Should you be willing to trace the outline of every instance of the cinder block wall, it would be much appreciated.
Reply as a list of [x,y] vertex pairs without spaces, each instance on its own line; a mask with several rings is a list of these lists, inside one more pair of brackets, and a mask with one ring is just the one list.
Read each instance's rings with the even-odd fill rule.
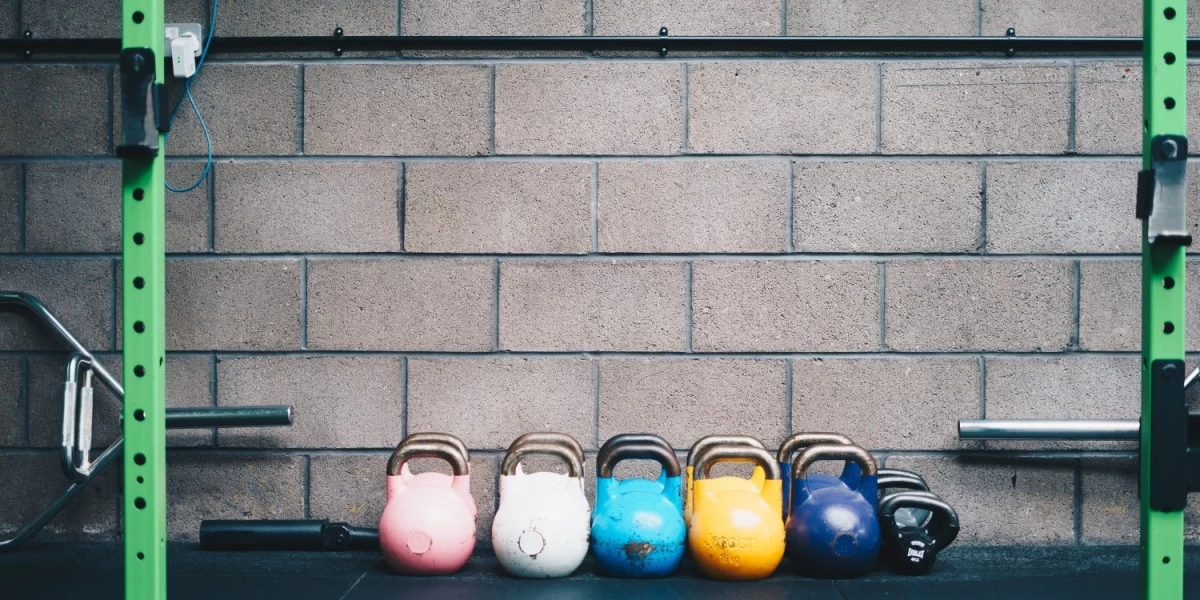
[[[684,450],[702,433],[751,433],[774,445],[795,430],[840,430],[872,449],[889,465],[917,469],[962,513],[964,544],[1088,544],[1137,542],[1135,448],[1127,444],[962,443],[956,439],[956,419],[974,417],[1136,418],[1138,411],[1138,226],[1132,215],[1139,145],[1141,72],[1137,61],[1089,59],[782,58],[774,56],[416,53],[404,54],[212,57],[194,88],[218,154],[214,176],[200,189],[167,200],[169,406],[294,404],[297,422],[289,429],[174,432],[169,455],[170,536],[192,540],[202,518],[330,518],[369,526],[382,509],[385,457],[407,431],[455,432],[472,449],[483,531],[490,525],[500,450],[523,431],[556,430],[572,434],[590,450],[615,433],[649,430]],[[230,0],[220,4],[218,35],[412,34],[654,35],[662,25],[677,35],[998,35],[1140,35],[1140,3],[1086,0],[781,1],[507,0]],[[0,287],[35,293],[115,369],[119,363],[119,164],[113,155],[115,63],[108,58],[0,57]],[[19,314],[4,314],[0,332],[0,525],[11,530],[62,488],[56,453],[63,356]],[[0,36],[117,36],[117,0],[1,0]],[[119,536],[119,479],[114,469],[50,527],[55,535],[103,540]],[[170,136],[168,178],[178,186],[200,172],[204,147],[195,119],[185,113]],[[169,21],[207,21],[208,0],[170,1]],[[117,434],[116,403],[98,399],[99,443]],[[1200,347],[1200,301],[1189,310],[1190,348]]]

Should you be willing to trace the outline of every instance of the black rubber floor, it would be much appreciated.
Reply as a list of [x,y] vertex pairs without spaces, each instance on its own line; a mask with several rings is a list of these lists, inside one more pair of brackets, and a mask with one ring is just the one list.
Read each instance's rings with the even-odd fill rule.
[[[571,600],[593,598],[653,599],[718,598],[749,600],[783,598],[807,600],[911,599],[1028,600],[1038,598],[1136,599],[1140,590],[1136,547],[952,548],[940,557],[934,573],[923,577],[901,577],[882,570],[862,579],[833,581],[806,579],[791,575],[786,560],[776,576],[760,582],[730,583],[698,579],[688,563],[674,577],[658,580],[634,580],[600,577],[587,562],[576,575],[566,579],[530,581],[506,577],[491,556],[476,556],[462,573],[449,577],[419,578],[391,574],[374,553],[203,552],[193,545],[171,545],[168,559],[170,599],[342,599],[365,600],[404,598],[447,600],[462,598],[518,598],[522,600]],[[34,543],[16,553],[0,554],[0,599],[82,598],[92,600],[123,598],[120,545],[113,544]],[[1188,598],[1200,598],[1200,547],[1189,548],[1185,560]]]

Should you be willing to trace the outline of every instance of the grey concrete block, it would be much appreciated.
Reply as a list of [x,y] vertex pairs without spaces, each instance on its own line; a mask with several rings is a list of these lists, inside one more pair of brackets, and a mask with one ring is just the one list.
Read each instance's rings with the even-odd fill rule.
[[176,453],[168,455],[167,480],[168,540],[196,542],[200,521],[207,519],[304,519],[304,488],[305,456]]
[[798,359],[793,361],[793,398],[791,430],[795,432],[841,432],[863,447],[879,450],[952,450],[961,448],[955,425],[959,419],[979,418],[980,410],[978,361],[974,357],[947,358],[815,359]]
[[332,357],[268,357],[218,358],[218,404],[222,406],[257,406],[281,403],[294,406],[294,423],[291,427],[221,429],[218,434],[219,445],[226,447],[346,448],[382,448],[394,446],[401,439],[404,419],[401,358],[336,356]]
[[879,347],[879,292],[878,265],[867,261],[815,261],[809,262],[722,261],[695,263],[693,269],[693,338],[696,351],[715,352],[870,351]]
[[20,219],[20,193],[21,173],[19,165],[0,165],[0,253],[9,253],[21,251],[22,231],[22,223]]
[[[83,163],[31,163],[26,166],[26,249],[31,252],[61,253],[82,252],[121,252],[121,163],[107,161]],[[207,184],[203,184],[195,190],[181,194],[167,193],[167,249],[173,252],[193,252],[207,250],[208,210]],[[203,166],[196,163],[171,163],[167,170],[168,181],[180,186],[195,180]]]
[[499,154],[677,154],[683,145],[683,65],[668,63],[615,62],[573,62],[556,64],[544,63],[503,64],[496,66],[495,93],[495,151]]
[[390,453],[380,452],[371,454],[337,455],[316,455],[311,457],[309,503],[312,518],[348,523],[353,526],[376,528],[386,503],[386,469]]
[[457,163],[408,163],[405,172],[405,251],[414,252],[480,253],[586,253],[591,247],[592,166],[579,162],[557,163],[511,162]]
[[[211,134],[214,155],[293,155],[298,151],[298,66],[283,64],[250,64],[206,63],[202,74],[193,85],[193,95]],[[206,147],[203,133],[186,100],[174,122],[167,143],[169,155],[205,155]],[[182,83],[172,83],[172,99],[182,93]],[[118,117],[115,131],[119,136],[120,126]]]
[[[211,177],[193,191],[182,193],[167,192],[166,209],[166,247],[168,252],[207,252],[210,246],[209,231],[209,220],[210,212],[209,191],[212,181]],[[203,169],[203,162],[168,162],[166,169],[166,181],[178,189],[191,185],[200,175]]]
[[[11,37],[18,24],[20,32],[31,30],[36,38],[47,39],[70,38],[119,38],[121,34],[121,4],[110,0],[40,0],[25,2],[21,9],[21,23],[17,23],[15,7],[18,2],[14,0],[0,3],[0,37]],[[181,22],[204,23],[206,28],[210,18],[209,0],[170,0],[166,5],[166,22]],[[228,22],[222,17],[219,23],[222,35],[234,35],[226,30]],[[248,33],[243,35],[269,35]]]
[[309,0],[239,0],[234,2],[220,2],[218,9],[218,34],[222,36],[331,36],[335,28],[341,27],[347,36],[396,35],[397,4],[391,0],[359,0],[331,3]]
[[[990,357],[986,358],[987,386],[987,418],[999,419],[1138,419],[1140,412],[1140,371],[1137,356],[1071,356],[1062,357],[1031,358],[1023,357]],[[1137,443],[1113,442],[1040,442],[988,441],[988,447],[1007,449],[1052,449],[1137,450]]]
[[[1083,458],[1082,463],[1082,504],[1081,539],[1084,544],[1137,544],[1140,536],[1140,520],[1138,490],[1138,462],[1136,458]],[[1184,516],[1184,528],[1185,538],[1190,544],[1200,540],[1200,505],[1190,502]]]
[[981,34],[987,36],[1003,36],[1009,27],[1014,27],[1020,36],[1127,36],[1140,37],[1142,33],[1142,6],[1137,3],[1106,2],[1101,5],[1085,0],[982,0],[980,7],[982,12]]
[[18,0],[9,0],[0,4],[0,38],[14,38],[20,35],[18,16]]
[[119,163],[100,163],[31,163],[26,166],[26,246],[29,252],[121,252],[121,176]]
[[923,476],[933,490],[955,508],[960,520],[960,534],[956,543],[965,545],[1070,544],[1074,542],[1074,461],[1049,459],[975,459],[943,457],[891,456],[886,463],[888,467],[912,470]]
[[935,36],[973,36],[976,32],[976,2],[969,0],[937,0],[923,2],[917,11],[910,2],[903,0],[855,0],[846,2],[830,3],[817,0],[790,0],[787,4],[787,35],[804,36]]
[[167,344],[168,350],[293,350],[300,348],[300,262],[296,260],[169,260],[166,273]]
[[974,162],[855,161],[825,162],[796,161],[794,165],[794,242],[796,251],[809,252],[973,252],[981,245],[981,166]]
[[1037,162],[1024,161],[1013,163],[989,163],[987,167],[987,228],[988,251],[992,253],[1140,253],[1140,229],[1130,226],[1128,204],[1118,199],[1136,197],[1137,172],[1141,165],[1135,161]]
[[398,209],[399,166],[393,163],[301,162],[234,162],[220,162],[215,185],[215,249],[219,252],[365,252],[400,250]]
[[0,121],[6,124],[5,134],[0,137],[0,155],[100,155],[108,152],[111,132],[109,118],[108,89],[111,67],[101,65],[54,66],[8,64],[0,66]]
[[876,65],[864,62],[745,62],[691,63],[688,74],[688,101],[689,127],[687,151],[699,153],[869,153],[876,148]]
[[[1081,261],[1079,346],[1085,350],[1107,350],[1136,351],[1141,348],[1141,262],[1136,260],[1124,261]],[[1189,351],[1200,350],[1200,299],[1189,294],[1185,314],[1187,347]],[[1190,264],[1186,276],[1193,281],[1200,276],[1200,265]]]
[[401,15],[401,30],[404,35],[454,35],[475,36],[500,35],[578,36],[586,34],[585,5],[584,0],[552,0],[533,3],[485,0],[449,2],[437,0],[409,0],[403,4]]
[[312,260],[309,264],[308,340],[310,348],[346,350],[421,350],[476,351],[492,349],[493,264],[489,261],[376,260]]
[[[59,456],[55,454],[32,455],[0,455],[0,472],[4,472],[9,484],[0,487],[0,533],[7,537],[32,519],[51,502],[60,496],[65,486]],[[38,540],[61,539],[99,541],[111,540],[118,536],[117,504],[120,488],[117,469],[111,468],[103,472],[38,533]]]
[[571,435],[586,448],[595,448],[594,437],[593,361],[575,358],[554,359],[485,358],[481,359],[410,359],[408,375],[408,432],[443,431],[455,434],[471,449],[504,449],[518,436],[531,431],[554,431]]
[[668,27],[670,35],[703,36],[771,36],[780,34],[782,17],[779,3],[772,0],[750,0],[734,3],[711,0],[689,1],[679,0],[656,0],[649,2],[634,0],[596,0],[593,7],[595,36],[639,36],[656,35],[660,27]]
[[1070,346],[1074,319],[1074,266],[1068,261],[968,260],[964,261],[896,261],[887,264],[886,325],[886,345],[888,349],[908,351],[1060,351]]
[[[67,260],[53,259],[27,259],[13,258],[0,260],[0,290],[24,292],[38,298],[58,320],[90,351],[101,351],[111,348],[112,320],[112,277],[113,261],[108,259]],[[16,310],[5,307],[0,313],[7,313],[7,318],[0,319],[0,350],[43,350],[63,347],[57,338],[40,329],[33,317],[23,310]]]
[[[339,65],[308,65],[305,70],[305,152],[312,154],[394,155],[482,155],[488,153],[491,108],[490,93],[491,69],[484,65]],[[360,98],[362,102],[347,102],[345,98]]]
[[604,162],[599,165],[599,249],[603,252],[661,253],[780,252],[785,250],[787,187],[787,164],[782,161],[763,161]]
[[12,447],[23,445],[25,441],[26,419],[26,409],[27,403],[25,389],[24,363],[22,359],[2,359],[0,363],[0,445]]
[[1059,154],[1067,151],[1070,114],[1070,65],[1063,63],[982,63],[904,62],[883,65],[882,132],[883,153],[912,154]]
[[[1083,61],[1076,66],[1076,147],[1078,152],[1086,154],[1140,154],[1142,150],[1142,129],[1136,116],[1141,114],[1143,84],[1141,62],[1121,61]],[[1200,118],[1200,87],[1195,82],[1200,75],[1200,66],[1190,66],[1188,70],[1189,85],[1187,115],[1189,122],[1194,123]],[[1140,31],[1140,18],[1130,23]]]
[[754,435],[770,447],[779,445],[787,434],[785,380],[785,360],[671,359],[601,360],[600,367],[599,437],[604,440],[621,433],[650,432],[661,436],[678,449],[688,449],[700,436],[719,433]]
[[601,350],[681,351],[685,349],[685,284],[683,263],[669,262],[623,262],[503,262],[500,267],[499,340],[501,349],[543,351]]
[[[63,387],[67,362],[65,354],[48,357],[30,357],[29,362],[29,445],[33,447],[60,447],[62,437]],[[211,358],[204,356],[169,356],[166,363],[168,408],[211,407]],[[93,384],[93,448],[101,449],[107,446],[120,435],[121,402],[96,379]],[[192,447],[212,445],[212,429],[168,429],[167,438],[168,447]],[[121,356],[117,354],[101,354],[96,357],[101,365],[121,381],[123,377]]]

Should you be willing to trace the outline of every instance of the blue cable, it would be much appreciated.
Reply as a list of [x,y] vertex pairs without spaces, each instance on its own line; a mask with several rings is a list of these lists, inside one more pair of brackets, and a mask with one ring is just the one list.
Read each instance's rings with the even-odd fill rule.
[[[206,160],[204,168],[198,179],[190,185],[182,188],[175,188],[164,181],[166,189],[172,192],[181,193],[189,192],[197,188],[207,179],[211,172],[213,164],[213,147],[210,133],[191,92],[192,83],[197,79],[203,66],[212,40],[217,18],[218,0],[212,0],[211,13],[208,34],[196,66],[196,72],[185,82],[184,93],[177,101],[172,110],[168,120],[168,128],[171,127],[184,100],[187,100],[200,125],[206,141]],[[169,137],[169,131],[164,137]]]

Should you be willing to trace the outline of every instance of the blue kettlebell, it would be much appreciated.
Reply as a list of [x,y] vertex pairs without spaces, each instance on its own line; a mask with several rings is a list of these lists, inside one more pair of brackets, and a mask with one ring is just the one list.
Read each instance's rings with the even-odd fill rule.
[[[591,529],[592,552],[602,572],[615,576],[644,578],[669,576],[675,571],[684,555],[686,547],[686,528],[683,516],[683,485],[680,465],[673,450],[664,439],[650,434],[628,434],[612,438],[602,446],[597,457],[597,475],[596,500]],[[634,478],[618,481],[613,478],[614,466],[626,459],[645,459],[657,461],[663,468],[657,480]]]
[[[802,451],[792,466],[793,491],[790,516],[787,521],[787,550],[800,572],[809,576],[833,578],[857,577],[870,572],[880,551],[881,535],[877,514],[877,463],[870,453],[861,447],[851,445],[816,444]],[[853,488],[843,485],[813,485],[807,471],[812,464],[821,460],[842,460],[854,462],[861,471],[857,487]]]
[[[787,519],[791,504],[790,499],[792,463],[793,455],[798,451],[816,444],[837,444],[854,445],[853,441],[846,436],[837,433],[819,432],[796,433],[786,439],[779,448],[777,458],[784,476],[783,483],[783,519]],[[858,465],[847,461],[840,476],[816,473],[809,475],[810,489],[835,485],[840,485],[857,487],[860,471]]]

